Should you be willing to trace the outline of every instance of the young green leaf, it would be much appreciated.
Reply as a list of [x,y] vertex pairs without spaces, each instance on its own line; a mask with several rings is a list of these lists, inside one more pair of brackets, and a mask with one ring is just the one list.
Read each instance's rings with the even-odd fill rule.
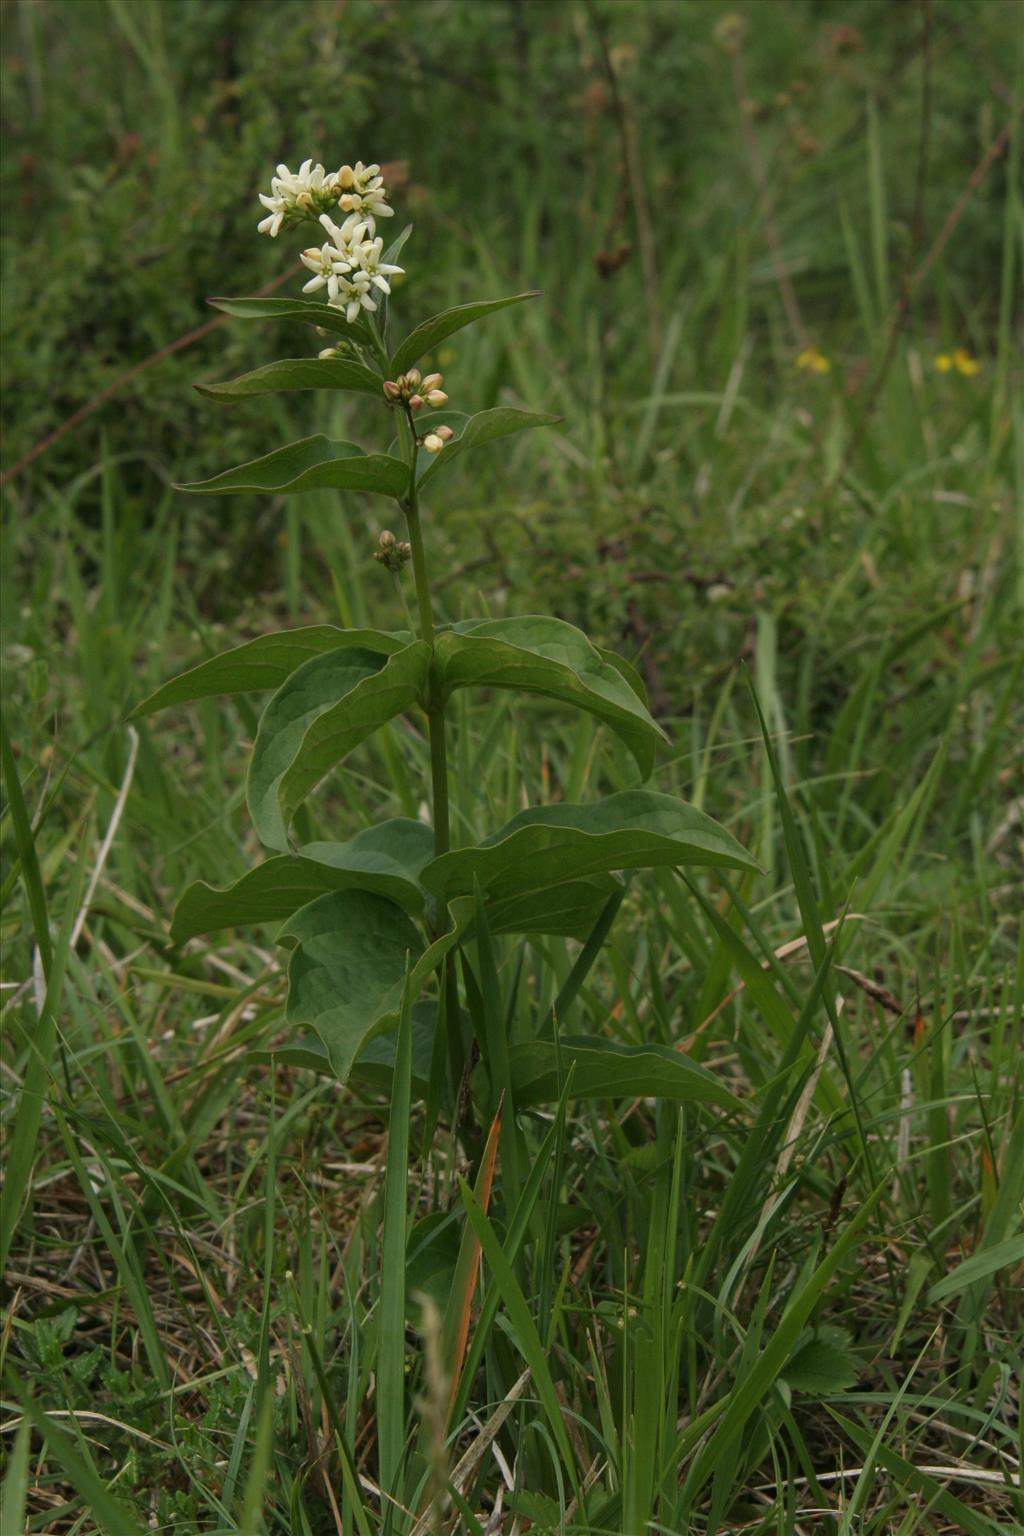
[[439,313],[418,325],[397,348],[391,360],[391,376],[402,373],[449,336],[480,319],[507,307],[541,295],[539,290],[532,290],[517,295],[492,301],[479,301],[458,306]]
[[416,877],[433,852],[433,833],[427,825],[408,818],[395,818],[367,828],[345,843],[310,843],[293,855],[283,855],[266,860],[227,888],[215,888],[202,881],[189,886],[175,909],[171,932],[173,943],[180,944],[192,937],[231,927],[266,923],[286,918],[318,896],[334,890],[363,889],[388,897],[413,916],[422,912],[424,896]]
[[306,663],[290,676],[269,702],[261,719],[250,765],[247,789],[249,811],[261,840],[271,848],[288,852],[287,826],[293,813],[315,784],[353,748],[386,721],[417,703],[426,682],[431,649],[418,640],[390,656],[358,648],[327,653]]
[[824,1324],[815,1329],[807,1329],[805,1342],[798,1342],[783,1372],[783,1377],[791,1389],[820,1396],[841,1393],[855,1385],[862,1373],[861,1363],[849,1348],[849,1336],[846,1331],[833,1325]]
[[498,687],[536,694],[574,705],[595,716],[618,734],[636,759],[642,777],[647,777],[653,765],[655,747],[665,736],[618,668],[607,663],[581,630],[556,618],[528,616],[512,619],[467,621],[437,635],[435,652],[440,684],[449,693],[460,687]]
[[754,870],[758,867],[733,836],[703,812],[677,798],[642,789],[617,793],[589,806],[560,804],[526,809],[477,847],[446,853],[427,866],[422,875],[424,885],[441,899],[470,893],[475,879],[495,900],[613,871],[661,866],[703,865]]
[[176,485],[175,489],[197,495],[258,494],[293,494],[320,489],[348,489],[399,497],[407,488],[409,470],[400,460],[381,454],[368,455],[354,443],[330,440],[320,433],[297,441],[252,461],[225,471],[204,481]]
[[409,634],[356,629],[342,629],[328,625],[317,625],[259,637],[198,665],[165,684],[136,707],[128,718],[137,719],[161,709],[211,696],[276,689],[297,669],[312,658],[340,649],[359,647],[388,655],[403,649],[412,638]]
[[258,320],[266,319],[297,320],[342,335],[349,336],[353,333],[342,312],[326,303],[296,298],[212,297],[207,300],[210,305],[235,318]]
[[324,1044],[332,1069],[341,1082],[346,1082],[355,1057],[373,1034],[394,1026],[401,1003],[408,962],[416,962],[424,952],[423,938],[405,913],[393,902],[368,892],[348,890],[323,895],[293,915],[281,934],[296,941],[288,969],[288,1022],[311,1026]]
[[220,383],[193,385],[199,394],[220,400],[232,401],[274,393],[313,390],[329,390],[350,391],[381,395],[382,378],[356,359],[338,358],[303,358],[278,360],[232,380]]
[[442,424],[450,426],[454,435],[441,452],[432,455],[423,447],[418,448],[417,475],[420,485],[425,488],[440,470],[454,462],[460,455],[472,449],[533,427],[553,425],[562,419],[556,415],[530,412],[510,407],[499,407],[457,419],[461,413],[438,412],[417,420],[417,430],[423,435],[428,435],[434,425]]

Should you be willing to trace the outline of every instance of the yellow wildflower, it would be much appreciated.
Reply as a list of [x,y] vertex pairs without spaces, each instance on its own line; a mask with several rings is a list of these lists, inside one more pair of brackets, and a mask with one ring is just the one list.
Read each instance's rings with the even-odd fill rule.
[[812,371],[819,374],[828,373],[831,369],[831,364],[828,358],[821,353],[819,349],[813,346],[806,346],[796,357],[795,366],[799,369]]
[[948,373],[954,370],[967,377],[975,376],[980,370],[980,362],[963,347],[958,347],[951,353],[944,352],[936,355],[934,362],[935,369],[942,373]]
[[964,347],[958,347],[953,354],[953,363],[958,372],[965,376],[974,376],[980,371],[980,363]]

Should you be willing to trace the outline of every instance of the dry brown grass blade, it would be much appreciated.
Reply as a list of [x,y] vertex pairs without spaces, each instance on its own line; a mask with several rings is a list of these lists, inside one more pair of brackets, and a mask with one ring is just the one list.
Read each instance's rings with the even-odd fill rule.
[[[446,1310],[442,1340],[443,1357],[450,1383],[446,1416],[450,1419],[458,1388],[468,1340],[473,1298],[480,1265],[481,1251],[479,1241],[468,1224],[464,1231],[450,1297]],[[488,1134],[474,1191],[482,1211],[486,1214],[491,1194],[499,1144],[503,1106],[503,1099],[499,1103]]]

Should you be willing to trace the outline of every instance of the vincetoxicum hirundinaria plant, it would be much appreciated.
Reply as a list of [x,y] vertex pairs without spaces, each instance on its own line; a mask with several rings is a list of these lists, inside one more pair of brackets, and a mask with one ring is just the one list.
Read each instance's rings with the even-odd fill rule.
[[[393,1032],[404,1000],[413,1005],[413,1078],[452,1108],[462,1099],[466,1068],[482,1056],[482,1108],[492,1107],[503,1094],[512,1111],[556,1098],[571,1066],[573,1095],[649,1094],[730,1105],[731,1097],[712,1075],[666,1047],[626,1047],[599,1036],[554,1036],[596,957],[620,904],[629,871],[658,866],[754,867],[736,839],[702,812],[677,798],[636,787],[593,803],[531,806],[477,845],[453,848],[449,815],[448,706],[456,689],[517,690],[587,712],[622,741],[636,763],[638,786],[650,775],[661,730],[648,712],[642,683],[629,663],[594,646],[580,630],[555,618],[534,616],[438,623],[431,592],[426,531],[445,469],[464,453],[558,418],[502,406],[470,416],[448,409],[441,373],[420,371],[442,342],[470,324],[535,294],[464,304],[425,319],[397,344],[389,340],[389,294],[409,228],[385,250],[375,222],[391,214],[379,166],[358,164],[330,175],[307,160],[296,175],[279,165],[260,230],[274,237],[307,221],[321,224],[329,239],[302,252],[308,298],[218,298],[211,302],[234,317],[305,322],[335,339],[317,355],[273,362],[231,382],[200,387],[215,400],[232,401],[278,391],[329,390],[363,393],[380,402],[382,435],[398,439],[383,452],[315,434],[182,489],[204,496],[286,494],[329,488],[380,495],[396,502],[403,531],[382,533],[377,557],[397,574],[411,565],[419,633],[342,629],[326,624],[263,636],[196,667],[158,690],[136,714],[217,694],[269,690],[252,751],[247,788],[249,812],[270,857],[225,890],[194,884],[178,904],[171,933],[176,941],[238,925],[283,920],[279,941],[290,947],[287,1016],[313,1032],[281,1055],[348,1078],[388,1084],[395,1056]],[[406,818],[389,819],[338,841],[292,842],[292,818],[321,781],[374,731],[403,713],[424,716],[429,743],[432,825]],[[465,1008],[460,1001],[454,951],[475,942],[482,958],[499,934],[554,934],[583,939],[582,951],[554,1007],[537,1024],[536,1038],[509,1044],[467,966]]]

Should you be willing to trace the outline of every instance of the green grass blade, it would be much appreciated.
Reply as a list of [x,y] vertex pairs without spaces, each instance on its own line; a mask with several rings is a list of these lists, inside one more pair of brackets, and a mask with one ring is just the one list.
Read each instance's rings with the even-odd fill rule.
[[390,1112],[384,1202],[381,1285],[378,1315],[376,1413],[379,1454],[379,1478],[382,1491],[398,1498],[406,1435],[405,1371],[406,1251],[412,1047],[412,998],[408,973],[398,1031]]
[[797,1339],[829,1284],[856,1243],[863,1228],[879,1204],[884,1188],[879,1185],[836,1239],[830,1251],[791,1299],[778,1326],[758,1360],[742,1380],[738,1381],[728,1396],[721,1419],[707,1443],[698,1454],[687,1477],[685,1488],[691,1501],[714,1471],[731,1443],[743,1430],[781,1372]]

